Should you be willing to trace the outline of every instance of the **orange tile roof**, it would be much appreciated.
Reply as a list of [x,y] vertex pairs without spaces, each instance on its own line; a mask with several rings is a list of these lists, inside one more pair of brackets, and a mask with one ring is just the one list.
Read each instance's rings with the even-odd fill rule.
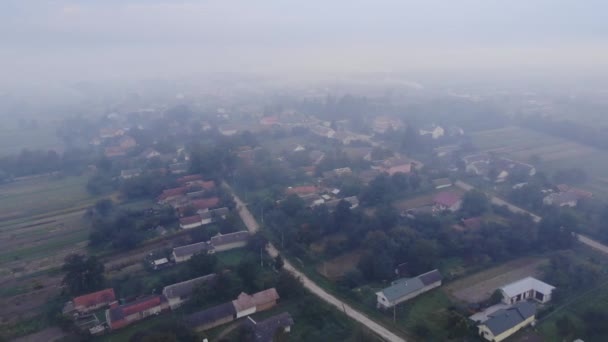
[[76,307],[82,306],[83,307],[90,307],[102,304],[108,304],[116,300],[114,291],[112,288],[110,288],[88,294],[73,298],[73,301]]

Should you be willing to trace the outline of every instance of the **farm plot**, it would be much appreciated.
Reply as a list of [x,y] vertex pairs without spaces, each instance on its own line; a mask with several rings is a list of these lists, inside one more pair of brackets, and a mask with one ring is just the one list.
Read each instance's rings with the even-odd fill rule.
[[91,204],[96,200],[87,193],[86,188],[87,176],[79,177],[68,177],[60,179],[53,179],[50,177],[43,177],[11,183],[0,186],[0,231],[4,225],[18,223],[18,221],[28,220],[37,215],[47,214],[56,211],[71,209]]
[[549,259],[543,258],[524,258],[509,262],[504,264],[472,275],[453,282],[442,289],[451,296],[461,301],[472,303],[477,303],[489,298],[496,289],[502,286],[529,276],[538,276],[539,272],[539,268],[547,263]]
[[608,182],[605,175],[608,174],[608,152],[574,142],[525,129],[511,126],[503,128],[477,132],[473,134],[473,143],[483,151],[502,153],[514,159],[527,162],[533,157],[540,157],[540,162],[537,168],[550,174],[556,170],[564,168],[582,168],[589,175],[589,181],[580,187],[604,197],[608,197]]
[[61,276],[56,275],[56,270],[61,266],[65,257],[70,253],[79,252],[84,253],[90,231],[89,225],[83,218],[84,210],[98,199],[85,192],[86,177],[68,177],[60,179],[49,177],[37,177],[0,186],[0,286],[3,290],[2,295],[3,301],[8,304],[0,309],[0,319],[6,322],[25,317],[33,317],[42,311],[48,300],[60,292]]
[[350,271],[356,269],[358,263],[362,255],[362,251],[354,251],[337,257],[322,263],[317,267],[317,272],[331,280],[334,281],[340,278]]

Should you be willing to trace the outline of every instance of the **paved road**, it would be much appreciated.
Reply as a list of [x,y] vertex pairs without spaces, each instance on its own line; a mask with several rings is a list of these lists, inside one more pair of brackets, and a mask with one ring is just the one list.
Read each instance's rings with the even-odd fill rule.
[[[301,280],[304,286],[310,291],[324,301],[334,306],[351,318],[364,325],[384,339],[391,342],[405,342],[404,339],[396,335],[358,311],[346,304],[327,292],[312,281],[301,272],[294,267],[285,259],[283,268],[288,271]],[[256,233],[259,229],[259,225],[244,203],[234,194],[235,201],[237,204],[237,209],[241,218],[251,233]],[[279,253],[273,245],[269,243],[266,249],[267,253],[272,257],[276,257]]]
[[[500,206],[506,206],[512,213],[528,214],[531,216],[534,222],[540,222],[542,218],[541,217],[521,208],[514,205],[498,197],[494,196],[490,196],[491,203]],[[466,191],[469,191],[475,189],[475,187],[459,180],[455,182],[456,186]]]
[[600,251],[603,253],[608,254],[608,246],[605,245],[597,241],[591,239],[583,235],[577,234],[578,241],[592,248]]

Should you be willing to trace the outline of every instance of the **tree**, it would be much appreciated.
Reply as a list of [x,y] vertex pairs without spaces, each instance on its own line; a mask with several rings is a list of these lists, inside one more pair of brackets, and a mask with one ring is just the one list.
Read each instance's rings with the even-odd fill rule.
[[94,208],[97,214],[102,216],[106,216],[110,214],[113,209],[113,203],[111,199],[104,199],[97,201],[94,206]]
[[275,257],[274,262],[274,266],[275,270],[279,270],[283,268],[284,264],[283,258],[282,258],[280,254],[279,254]]
[[568,315],[564,315],[555,321],[556,329],[560,337],[570,340],[574,338],[578,333],[578,328],[572,319]]
[[476,190],[471,190],[466,193],[463,198],[461,210],[466,217],[472,217],[479,216],[483,214],[488,211],[490,207],[490,203],[487,197],[483,192]]
[[215,255],[203,253],[198,253],[188,260],[187,263],[188,268],[192,277],[196,277],[212,273],[216,271],[217,262],[217,258]]
[[62,270],[66,273],[63,279],[63,284],[67,285],[69,293],[72,295],[78,295],[95,291],[102,288],[105,282],[104,275],[104,266],[97,258],[93,256],[86,258],[82,255],[78,254],[71,254],[66,257]]
[[288,299],[293,298],[297,298],[305,294],[306,290],[300,280],[287,271],[283,269],[279,271],[275,287],[282,298]]
[[252,260],[248,259],[244,259],[237,265],[237,273],[241,279],[244,285],[248,291],[254,291],[258,289],[255,283],[257,276],[258,269],[257,269],[256,265]]
[[498,289],[496,290],[495,290],[489,300],[489,304],[492,305],[493,305],[497,304],[501,302],[503,298],[503,296],[502,292]]
[[587,310],[583,315],[583,320],[585,323],[585,329],[587,333],[592,336],[608,336],[608,326],[606,323],[608,320],[608,313],[604,309],[595,307]]
[[374,254],[369,253],[365,254],[358,263],[358,268],[366,279],[372,281],[378,281],[389,280],[394,277],[393,261],[386,251],[382,251]]

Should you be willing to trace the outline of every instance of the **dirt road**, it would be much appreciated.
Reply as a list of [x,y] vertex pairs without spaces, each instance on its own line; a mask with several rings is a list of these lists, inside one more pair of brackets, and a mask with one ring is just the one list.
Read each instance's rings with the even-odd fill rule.
[[[495,205],[502,206],[506,206],[510,211],[514,213],[525,214],[529,214],[532,218],[534,222],[540,222],[542,218],[541,217],[521,208],[514,205],[498,197],[494,196],[490,196],[491,203]],[[455,182],[456,186],[466,191],[469,191],[475,189],[475,187],[459,180]]]
[[[351,307],[325,291],[308,278],[301,272],[295,268],[285,259],[283,268],[288,271],[300,279],[304,286],[315,295],[324,301],[334,306],[351,318],[364,325],[369,329],[373,331],[385,340],[393,342],[405,342],[405,340],[367,317],[363,314],[355,310]],[[237,209],[241,218],[251,233],[256,233],[259,229],[259,225],[246,206],[236,195],[233,196],[237,205]],[[266,250],[270,256],[275,257],[278,255],[278,251],[273,245],[269,243]]]
[[577,234],[578,241],[586,245],[603,253],[608,254],[608,246],[605,245],[597,241],[591,239],[583,235]]

